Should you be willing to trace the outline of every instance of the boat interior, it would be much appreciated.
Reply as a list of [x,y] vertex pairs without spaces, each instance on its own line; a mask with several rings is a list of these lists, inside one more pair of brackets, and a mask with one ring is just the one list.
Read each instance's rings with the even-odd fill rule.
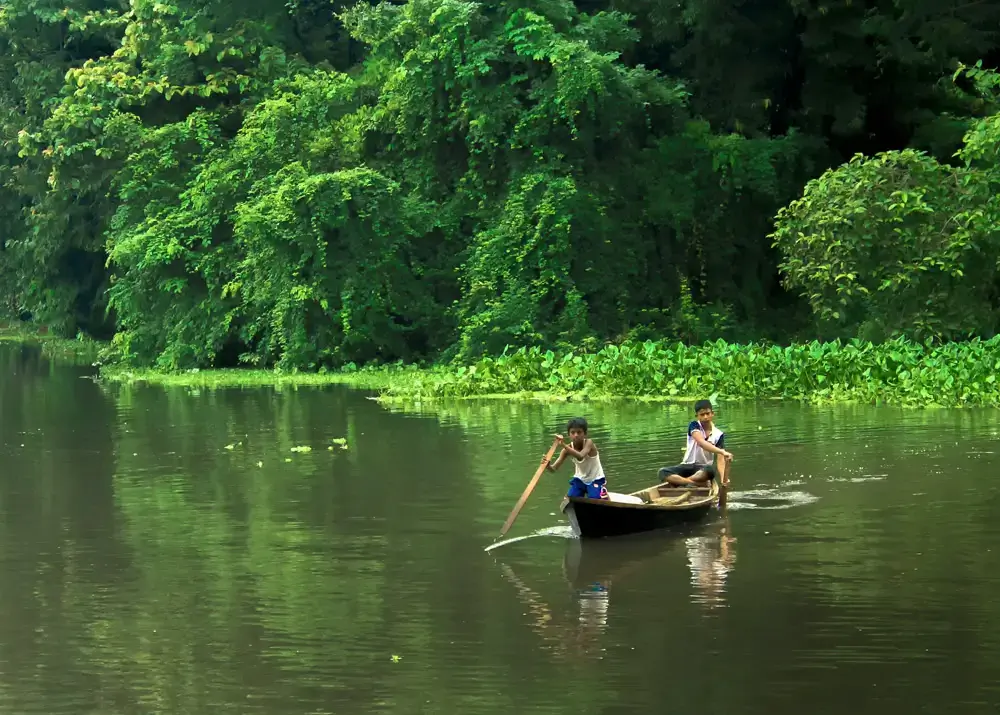
[[683,504],[689,502],[699,502],[713,496],[719,490],[713,482],[709,487],[694,488],[690,487],[676,487],[665,484],[656,485],[633,493],[633,496],[639,497],[644,504],[654,504],[658,506],[670,506]]

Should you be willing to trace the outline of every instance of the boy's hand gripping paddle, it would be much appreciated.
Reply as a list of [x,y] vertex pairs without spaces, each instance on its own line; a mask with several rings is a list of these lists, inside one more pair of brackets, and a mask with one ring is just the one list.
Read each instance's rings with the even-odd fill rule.
[[526,487],[503,526],[497,539],[502,538],[510,528],[548,465],[561,441],[561,439],[557,437],[553,442],[550,448],[543,459],[538,469]]

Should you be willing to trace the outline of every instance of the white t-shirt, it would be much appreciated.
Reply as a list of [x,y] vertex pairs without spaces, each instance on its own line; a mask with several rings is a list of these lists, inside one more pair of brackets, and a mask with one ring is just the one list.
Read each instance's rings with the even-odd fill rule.
[[689,464],[707,465],[712,464],[714,455],[703,450],[695,440],[692,434],[696,431],[700,431],[710,443],[720,448],[724,448],[724,432],[713,424],[711,434],[707,434],[699,421],[695,420],[689,424],[687,434],[687,448],[682,463]]

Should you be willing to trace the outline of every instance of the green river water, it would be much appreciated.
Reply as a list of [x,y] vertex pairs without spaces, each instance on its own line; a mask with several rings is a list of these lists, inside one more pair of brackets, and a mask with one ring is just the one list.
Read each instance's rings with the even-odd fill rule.
[[545,475],[508,536],[534,536],[485,553],[558,429],[573,415],[587,416],[614,491],[632,491],[654,481],[657,467],[680,460],[688,410],[655,405],[459,403],[420,410],[389,409],[348,388],[217,390],[99,385],[90,369],[53,365],[34,349],[0,345],[0,713],[62,715],[299,715],[385,713],[608,715],[673,712],[730,715],[993,713],[1000,711],[1000,460],[1000,412],[993,410],[912,411],[873,407],[813,408],[782,404],[718,406],[718,420],[735,455],[728,511],[684,532],[584,543],[574,539],[557,509],[571,471]]

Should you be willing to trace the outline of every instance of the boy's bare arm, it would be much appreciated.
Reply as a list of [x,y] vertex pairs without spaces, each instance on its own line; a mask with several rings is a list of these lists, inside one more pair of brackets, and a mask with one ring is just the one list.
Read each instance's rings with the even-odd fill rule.
[[571,444],[563,443],[564,454],[567,452],[577,459],[583,459],[592,454],[596,451],[596,447],[591,439],[587,439],[584,444],[582,450],[576,450]]
[[565,460],[566,456],[565,448],[559,455],[554,462],[549,462],[546,468],[549,471],[555,472]]
[[695,441],[703,450],[720,455],[729,460],[733,460],[733,455],[729,452],[710,443],[701,431],[693,431],[692,436]]

